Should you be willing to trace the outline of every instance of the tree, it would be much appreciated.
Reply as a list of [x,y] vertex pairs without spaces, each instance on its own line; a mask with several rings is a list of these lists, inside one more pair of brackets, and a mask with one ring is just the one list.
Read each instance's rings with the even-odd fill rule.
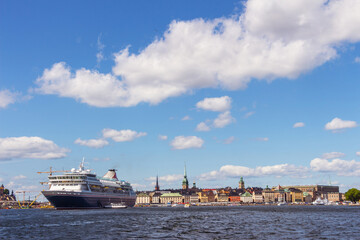
[[4,189],[4,194],[9,195],[9,190],[8,189]]
[[350,189],[345,193],[345,197],[347,201],[348,200],[354,202],[354,203],[360,200],[360,191],[358,189],[354,188]]

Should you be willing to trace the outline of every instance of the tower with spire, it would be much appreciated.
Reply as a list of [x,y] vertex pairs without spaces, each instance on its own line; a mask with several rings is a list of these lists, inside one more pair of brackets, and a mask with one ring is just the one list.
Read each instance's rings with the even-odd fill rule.
[[244,180],[243,182],[243,177],[241,177],[239,183],[239,189],[245,190],[243,189],[245,189]]
[[184,163],[184,177],[182,183],[182,189],[184,190],[188,190],[189,183],[188,182],[186,171],[186,166]]
[[160,189],[158,181],[158,176],[157,174],[156,180],[155,191],[160,191]]

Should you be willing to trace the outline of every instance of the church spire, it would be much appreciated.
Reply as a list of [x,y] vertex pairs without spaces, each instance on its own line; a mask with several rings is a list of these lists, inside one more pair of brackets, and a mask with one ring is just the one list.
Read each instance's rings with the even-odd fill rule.
[[160,189],[158,181],[158,176],[157,174],[156,180],[155,191],[159,191]]
[[186,164],[184,162],[184,177],[187,177],[186,170]]
[[239,183],[239,189],[245,189],[244,180],[243,182],[243,177],[241,177]]
[[184,162],[184,178],[182,182],[182,189],[184,190],[188,190],[188,183],[189,185],[186,172],[186,165]]

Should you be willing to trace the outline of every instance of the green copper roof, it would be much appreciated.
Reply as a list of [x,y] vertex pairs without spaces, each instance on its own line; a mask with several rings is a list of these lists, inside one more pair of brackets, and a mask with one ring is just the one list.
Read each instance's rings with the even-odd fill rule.
[[252,197],[252,196],[249,192],[245,192],[245,193],[240,196],[242,197]]
[[162,197],[182,197],[182,195],[178,193],[165,193],[160,196]]
[[149,197],[149,195],[145,193],[140,193],[136,195],[139,197]]

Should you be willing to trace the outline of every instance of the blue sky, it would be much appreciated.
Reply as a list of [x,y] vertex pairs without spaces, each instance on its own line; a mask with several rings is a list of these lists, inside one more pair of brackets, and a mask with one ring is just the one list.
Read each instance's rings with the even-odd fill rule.
[[27,189],[35,191],[44,188],[37,182],[46,180],[46,175],[35,174],[51,167],[60,170],[76,167],[84,156],[89,167],[101,176],[109,168],[118,168],[118,176],[129,181],[138,190],[153,190],[154,178],[158,173],[161,188],[180,188],[184,163],[186,163],[190,182],[196,181],[198,187],[236,187],[239,179],[243,175],[247,186],[267,186],[295,184],[338,184],[343,192],[352,187],[359,187],[360,165],[359,123],[360,119],[360,43],[360,31],[359,2],[350,0],[330,1],[270,1],[250,0],[246,1],[78,1],[1,1],[0,6],[0,182],[15,190]]

